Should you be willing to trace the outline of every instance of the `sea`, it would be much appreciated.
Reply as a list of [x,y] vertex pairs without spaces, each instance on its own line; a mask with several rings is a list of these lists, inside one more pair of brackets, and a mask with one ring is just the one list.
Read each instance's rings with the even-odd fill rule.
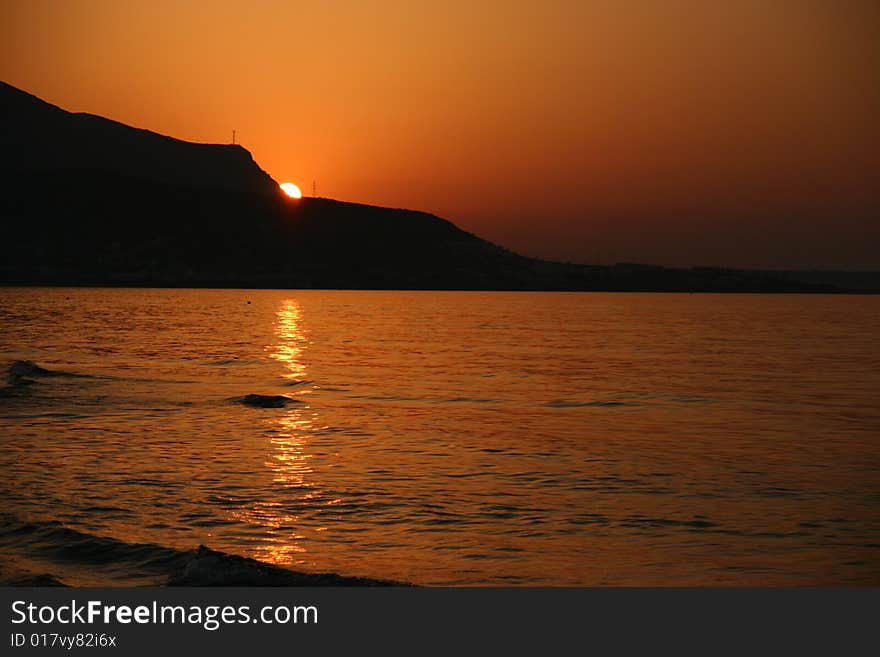
[[880,585],[880,296],[806,295],[69,288],[0,288],[0,538],[0,580],[93,585],[164,585],[205,546],[213,551],[303,573],[326,573],[430,586],[649,586]]

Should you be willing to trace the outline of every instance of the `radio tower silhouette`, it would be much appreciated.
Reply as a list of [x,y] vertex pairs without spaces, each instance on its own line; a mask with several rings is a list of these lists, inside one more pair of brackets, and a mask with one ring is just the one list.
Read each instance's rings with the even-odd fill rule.
[[313,197],[317,197],[316,194],[316,182],[317,181],[313,180],[312,189],[312,195]]

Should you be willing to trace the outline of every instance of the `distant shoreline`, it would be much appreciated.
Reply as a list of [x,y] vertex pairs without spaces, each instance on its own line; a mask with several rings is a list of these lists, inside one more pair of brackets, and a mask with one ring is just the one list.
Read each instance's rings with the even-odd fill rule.
[[528,263],[529,271],[524,277],[473,276],[471,272],[408,271],[404,274],[383,268],[360,272],[352,269],[338,270],[334,267],[294,267],[288,271],[231,272],[227,275],[210,270],[201,272],[193,268],[173,267],[166,271],[99,271],[82,268],[40,266],[32,269],[10,266],[0,269],[0,287],[100,287],[115,288],[200,289],[365,290],[380,291],[583,292],[785,294],[830,294],[869,295],[880,294],[880,271],[814,270],[760,270],[702,266],[685,268],[629,263],[610,265],[587,265],[528,259],[518,256]]
[[178,283],[156,282],[118,282],[96,281],[68,282],[41,282],[14,279],[0,281],[0,288],[34,287],[47,288],[72,288],[152,289],[285,290],[403,292],[526,292],[561,293],[622,293],[645,294],[760,294],[783,295],[787,294],[810,295],[827,295],[872,296],[880,294],[880,288],[833,288],[827,287],[783,289],[716,289],[712,288],[696,289],[653,288],[648,286],[634,287],[563,288],[559,287],[531,288],[493,287],[478,288],[472,287],[420,287],[314,286],[275,284],[263,284],[247,281],[232,283],[206,282],[184,282]]

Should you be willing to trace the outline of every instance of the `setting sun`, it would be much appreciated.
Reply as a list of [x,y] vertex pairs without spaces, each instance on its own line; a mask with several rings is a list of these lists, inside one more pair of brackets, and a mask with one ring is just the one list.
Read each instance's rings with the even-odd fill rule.
[[302,193],[298,186],[290,182],[280,183],[280,187],[289,197],[298,199],[302,197]]

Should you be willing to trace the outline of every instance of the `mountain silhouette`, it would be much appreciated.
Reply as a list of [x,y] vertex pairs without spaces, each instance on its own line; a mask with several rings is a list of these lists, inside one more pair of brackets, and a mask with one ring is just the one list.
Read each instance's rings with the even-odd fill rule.
[[0,269],[0,284],[370,288],[407,289],[661,290],[706,291],[821,291],[835,289],[828,285],[791,280],[772,274],[720,269],[677,269],[636,265],[605,267],[556,263],[521,256],[490,243],[432,214],[316,198],[289,199],[241,146],[187,142],[89,114],[68,112],[0,81],[0,209],[5,253]]
[[0,116],[2,123],[0,142],[4,150],[3,166],[24,172],[45,173],[73,170],[88,170],[111,173],[136,179],[205,189],[274,192],[278,187],[270,176],[260,169],[246,150],[237,145],[195,144],[136,128],[92,114],[68,112],[0,81]]

